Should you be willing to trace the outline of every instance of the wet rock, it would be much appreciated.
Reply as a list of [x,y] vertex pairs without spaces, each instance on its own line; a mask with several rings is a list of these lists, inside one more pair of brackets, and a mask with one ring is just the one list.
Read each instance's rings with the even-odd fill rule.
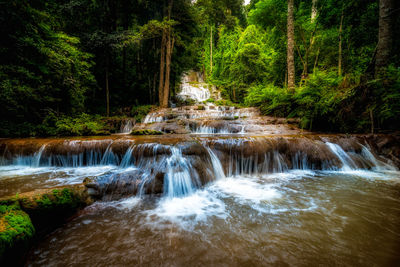
[[29,247],[32,243],[35,232],[35,229],[28,214],[21,210],[18,202],[5,204],[4,202],[0,204],[0,263],[4,266],[15,266],[23,264],[24,255],[28,251]]
[[137,129],[139,130],[134,130],[129,134],[134,135],[162,135],[163,133],[164,132],[150,129]]
[[7,264],[12,263],[12,265],[19,265],[18,260],[23,260],[24,256],[32,242],[34,235],[39,236],[43,236],[57,227],[79,210],[87,205],[92,203],[92,200],[88,194],[85,186],[83,185],[77,185],[38,190],[0,199],[0,260]]

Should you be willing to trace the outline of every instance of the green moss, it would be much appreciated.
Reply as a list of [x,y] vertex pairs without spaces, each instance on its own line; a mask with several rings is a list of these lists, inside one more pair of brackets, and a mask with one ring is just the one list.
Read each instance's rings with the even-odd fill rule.
[[14,248],[26,247],[31,239],[35,233],[35,229],[29,217],[25,212],[21,210],[17,202],[12,205],[0,205],[0,258],[3,258],[4,253],[8,250]]
[[31,204],[28,199],[23,200],[23,207],[29,209],[42,210],[57,209],[62,208],[73,209],[77,207],[83,201],[79,197],[75,195],[71,189],[65,188],[61,190],[55,189],[49,193],[34,197]]
[[205,110],[205,106],[201,105],[199,105],[198,107],[197,105],[197,110]]
[[131,135],[162,135],[163,133],[164,132],[153,130],[147,129],[143,129],[141,130],[133,130],[131,133]]

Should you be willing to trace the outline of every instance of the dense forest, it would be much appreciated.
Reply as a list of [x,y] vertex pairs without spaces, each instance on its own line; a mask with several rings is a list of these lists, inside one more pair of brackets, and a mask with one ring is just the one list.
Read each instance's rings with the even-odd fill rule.
[[207,82],[214,85],[222,92],[224,105],[258,106],[264,114],[283,117],[298,117],[302,128],[319,131],[338,132],[381,132],[399,130],[400,119],[400,2],[392,0],[253,0],[247,4],[240,0],[12,0],[0,1],[1,38],[0,43],[0,137],[105,134],[122,118],[133,117],[139,120],[149,110],[158,106],[165,107],[179,102],[175,99],[182,73],[191,69],[202,72]]

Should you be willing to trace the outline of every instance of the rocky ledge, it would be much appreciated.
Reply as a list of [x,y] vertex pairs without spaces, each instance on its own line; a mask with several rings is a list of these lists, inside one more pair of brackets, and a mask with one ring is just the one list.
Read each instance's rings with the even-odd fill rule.
[[31,246],[40,238],[53,230],[72,216],[79,210],[92,202],[88,194],[84,184],[37,190],[9,197],[0,198],[0,263],[9,266],[13,266],[22,264],[25,257]]

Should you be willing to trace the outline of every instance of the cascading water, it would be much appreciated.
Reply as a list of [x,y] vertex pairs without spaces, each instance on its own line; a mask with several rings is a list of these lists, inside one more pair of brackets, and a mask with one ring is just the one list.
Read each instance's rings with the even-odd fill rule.
[[208,147],[207,146],[207,150],[210,156],[212,165],[213,167],[215,178],[218,180],[226,177],[220,160],[219,159],[212,150]]
[[39,150],[39,151],[34,154],[32,163],[32,167],[39,167],[40,165],[40,161],[43,153],[46,147],[46,145],[42,145]]
[[200,127],[196,127],[192,133],[195,134],[230,134],[229,130],[225,128],[219,129],[213,127],[207,126],[198,126]]
[[341,162],[342,164],[341,170],[348,171],[353,169],[357,167],[356,166],[354,162],[351,158],[339,145],[327,142],[326,144],[337,157]]
[[190,76],[191,75],[187,74],[182,77],[181,85],[180,89],[182,90],[176,95],[179,97],[184,100],[188,99],[192,99],[198,102],[202,102],[205,101],[210,98],[211,94],[207,84],[202,83],[202,81],[193,83],[190,82]]
[[[325,136],[282,137],[216,136],[188,135],[184,137],[165,137],[157,139],[152,137],[133,138],[119,135],[113,139],[79,140],[68,141],[53,139],[34,146],[29,140],[26,144],[1,140],[0,196],[58,185],[80,183],[90,177],[90,183],[86,184],[92,196],[100,200],[50,235],[36,247],[29,259],[35,266],[67,263],[86,264],[82,259],[89,256],[92,264],[127,265],[131,264],[148,265],[188,265],[195,260],[205,266],[223,262],[232,265],[242,265],[242,259],[251,258],[250,265],[294,265],[301,261],[308,265],[319,259],[322,266],[332,264],[331,258],[320,255],[332,255],[343,263],[378,264],[385,262],[380,255],[396,260],[398,249],[384,244],[395,244],[400,233],[396,223],[400,218],[396,211],[400,201],[397,194],[400,175],[395,166],[363,138],[348,139]],[[379,246],[373,247],[365,242],[360,242],[360,237],[379,241]],[[260,258],[259,255],[275,255],[279,258]],[[102,256],[98,252],[105,248],[110,251]],[[153,253],[164,255],[162,259],[152,257]],[[356,261],[349,261],[349,249]],[[309,258],[304,258],[304,250],[311,254]],[[290,251],[291,257],[286,257],[285,249]],[[232,250],[236,256],[231,258]],[[308,249],[315,245],[315,250]]]
[[171,147],[171,156],[167,160],[167,172],[165,177],[164,186],[164,195],[170,198],[179,197],[192,194],[195,189],[192,183],[190,171],[189,170],[191,167],[187,160],[182,156],[182,152],[176,147]]
[[134,126],[134,122],[131,120],[129,119],[125,121],[121,126],[120,133],[124,134],[128,134],[131,133]]

